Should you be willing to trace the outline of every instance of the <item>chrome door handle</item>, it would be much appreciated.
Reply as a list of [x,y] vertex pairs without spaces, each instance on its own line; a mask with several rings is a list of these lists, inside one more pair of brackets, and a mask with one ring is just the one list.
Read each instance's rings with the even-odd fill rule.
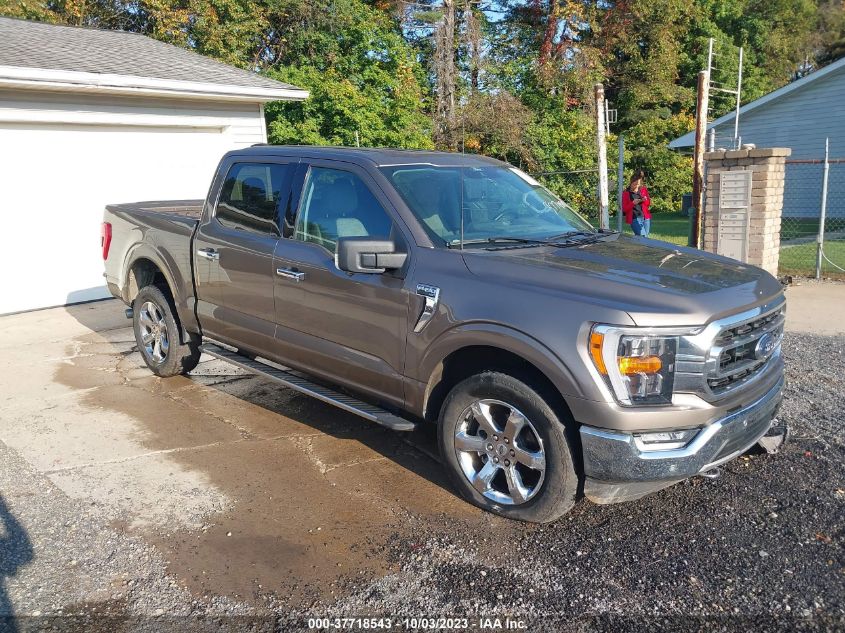
[[291,269],[281,268],[277,268],[276,273],[280,276],[298,282],[304,280],[305,276],[305,272],[303,272]]
[[211,248],[207,248],[203,249],[197,249],[197,255],[206,259],[216,261],[220,259],[220,255],[215,249]]

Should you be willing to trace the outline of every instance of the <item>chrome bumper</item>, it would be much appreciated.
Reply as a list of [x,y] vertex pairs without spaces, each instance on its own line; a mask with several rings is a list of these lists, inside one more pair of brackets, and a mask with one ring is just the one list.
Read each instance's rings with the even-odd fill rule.
[[782,377],[767,393],[754,403],[706,426],[684,447],[679,449],[656,451],[641,451],[637,446],[633,434],[609,431],[583,425],[580,430],[586,478],[608,483],[656,482],[674,482],[700,473],[733,459],[753,446],[768,430],[781,401],[784,381]]

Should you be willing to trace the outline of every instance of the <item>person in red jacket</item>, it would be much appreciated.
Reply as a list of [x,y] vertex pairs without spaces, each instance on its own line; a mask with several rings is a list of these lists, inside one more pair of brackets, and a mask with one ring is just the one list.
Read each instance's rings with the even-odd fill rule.
[[622,207],[626,222],[630,225],[635,235],[649,237],[651,214],[649,209],[650,203],[650,197],[647,189],[644,184],[645,176],[644,170],[636,169],[628,186],[623,193],[622,202]]

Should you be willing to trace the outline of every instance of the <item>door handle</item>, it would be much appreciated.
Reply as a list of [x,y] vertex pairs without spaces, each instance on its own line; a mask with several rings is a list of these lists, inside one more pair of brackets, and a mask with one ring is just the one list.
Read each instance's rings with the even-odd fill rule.
[[276,272],[279,276],[298,282],[302,281],[305,277],[305,272],[284,268],[277,268]]
[[215,249],[211,248],[206,248],[197,250],[197,255],[206,259],[216,261],[220,259],[220,255]]

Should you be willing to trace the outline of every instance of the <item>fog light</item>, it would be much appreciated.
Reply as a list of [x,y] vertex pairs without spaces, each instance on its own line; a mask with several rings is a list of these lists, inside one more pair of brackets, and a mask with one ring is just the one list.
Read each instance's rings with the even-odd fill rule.
[[683,448],[696,436],[700,429],[694,428],[694,429],[641,433],[634,434],[635,443],[638,449],[646,452],[650,451],[671,450]]

